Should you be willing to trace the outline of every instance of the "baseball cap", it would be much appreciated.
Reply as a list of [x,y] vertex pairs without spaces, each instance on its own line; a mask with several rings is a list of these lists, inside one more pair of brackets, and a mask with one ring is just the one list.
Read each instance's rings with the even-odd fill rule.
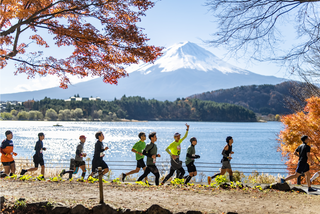
[[174,137],[179,136],[180,136],[180,132],[179,134],[178,132],[174,134]]
[[81,139],[83,138],[86,139],[85,135],[82,135],[78,138]]

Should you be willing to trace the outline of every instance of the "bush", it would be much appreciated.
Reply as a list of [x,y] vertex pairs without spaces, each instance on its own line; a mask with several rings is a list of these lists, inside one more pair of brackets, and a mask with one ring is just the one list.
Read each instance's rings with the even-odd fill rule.
[[7,120],[12,120],[13,117],[11,113],[5,112],[1,113],[1,115],[2,119]]
[[54,109],[51,108],[47,110],[45,116],[50,120],[56,120],[58,118],[58,114],[57,113]]
[[41,112],[37,111],[29,111],[29,120],[39,120],[43,119],[43,116]]
[[25,111],[20,111],[17,115],[17,119],[20,120],[28,120],[29,118],[29,113]]

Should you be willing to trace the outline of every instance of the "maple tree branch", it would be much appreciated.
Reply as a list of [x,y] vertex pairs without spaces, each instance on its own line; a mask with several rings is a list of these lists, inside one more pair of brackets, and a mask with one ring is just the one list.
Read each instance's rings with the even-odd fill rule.
[[[57,70],[66,72],[70,73],[74,72],[73,71],[69,69],[65,69],[60,67],[58,68],[52,65],[48,64],[42,65],[44,64],[34,64],[29,62],[25,60],[22,60],[14,58],[10,58],[10,60],[16,61],[21,63],[26,64],[32,67],[40,67],[44,68],[49,67]],[[7,57],[5,56],[1,56],[0,54],[0,57]]]
[[[52,3],[40,10],[33,14],[28,18],[26,20],[19,23],[19,22],[11,27],[7,30],[2,32],[0,32],[0,36],[6,36],[12,33],[19,27],[22,25],[27,24],[32,21],[38,19],[38,17],[34,17],[39,14],[40,14],[48,9],[53,6],[54,6],[59,3],[63,2],[63,0],[61,0],[54,3]],[[48,14],[46,16],[50,15],[52,14]],[[45,17],[44,15],[43,17]],[[40,17],[41,19],[41,16]]]

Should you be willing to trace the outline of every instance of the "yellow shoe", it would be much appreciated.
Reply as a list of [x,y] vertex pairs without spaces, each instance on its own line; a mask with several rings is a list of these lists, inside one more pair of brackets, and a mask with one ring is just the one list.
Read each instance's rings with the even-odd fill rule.
[[212,180],[211,176],[208,176],[207,181],[208,179],[208,185],[212,184],[211,183],[211,179]]

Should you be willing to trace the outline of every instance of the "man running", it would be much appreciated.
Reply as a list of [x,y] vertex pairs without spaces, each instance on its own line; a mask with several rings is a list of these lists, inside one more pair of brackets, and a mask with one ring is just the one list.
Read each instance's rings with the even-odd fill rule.
[[109,149],[108,147],[104,147],[102,141],[104,140],[104,136],[102,132],[100,131],[95,134],[96,139],[98,140],[95,145],[94,156],[92,162],[92,172],[88,177],[88,178],[94,174],[96,172],[98,172],[98,167],[102,167],[102,173],[103,175],[109,172],[109,170],[108,166],[104,160],[103,159],[104,155],[105,157],[104,151],[108,150]]
[[200,158],[200,156],[195,154],[195,145],[197,145],[197,139],[194,137],[193,136],[190,140],[191,144],[188,148],[187,151],[185,164],[186,164],[189,174],[186,178],[185,183],[186,185],[192,178],[193,177],[197,175],[196,166],[194,164],[194,160]]
[[[73,178],[72,177],[72,174],[77,174],[78,172],[79,167],[81,168],[82,172],[81,178],[82,177],[84,179],[86,172],[85,161],[83,161],[83,157],[86,157],[87,154],[83,152],[84,144],[86,140],[86,136],[82,135],[78,138],[80,139],[80,143],[77,145],[75,159],[71,159],[71,163],[74,162],[74,166],[72,163],[70,169],[71,170],[66,171],[64,168],[60,174],[60,176],[61,178],[64,174],[69,173],[69,179]],[[74,168],[75,166],[75,170]]]
[[303,143],[295,150],[294,155],[299,157],[298,165],[296,170],[295,174],[291,175],[286,178],[285,179],[281,178],[281,183],[283,183],[289,180],[297,178],[303,173],[306,175],[306,179],[308,187],[308,192],[311,192],[316,191],[318,190],[311,187],[310,178],[310,173],[309,168],[308,159],[311,160],[310,153],[311,148],[308,144],[309,140],[308,136],[303,136],[302,135],[301,140]]
[[158,187],[159,183],[159,180],[160,176],[159,171],[155,164],[156,162],[156,157],[161,157],[161,155],[159,154],[157,154],[157,146],[155,143],[157,140],[156,132],[151,132],[148,136],[151,142],[147,145],[146,146],[144,151],[143,154],[147,156],[147,166],[145,170],[143,175],[141,175],[137,181],[141,181],[146,177],[147,177],[150,172],[152,172],[155,176],[155,182]]
[[125,177],[131,174],[137,173],[140,171],[140,167],[141,169],[142,167],[145,172],[146,167],[145,163],[143,159],[144,159],[144,155],[142,153],[146,146],[145,139],[146,141],[146,136],[144,132],[140,132],[138,135],[138,136],[140,139],[141,140],[134,144],[131,151],[135,153],[136,153],[136,157],[137,163],[136,169],[131,171],[127,173],[122,173],[122,182],[124,182]]
[[219,175],[224,175],[227,171],[229,175],[229,180],[232,181],[233,181],[233,173],[231,167],[230,160],[232,159],[231,154],[235,154],[234,153],[232,150],[233,138],[230,136],[229,135],[226,139],[227,144],[222,151],[223,158],[221,160],[222,166],[220,170],[220,173],[217,173],[211,177],[209,175],[208,178],[208,184],[210,185],[212,179]]
[[14,152],[13,151],[13,143],[12,138],[13,140],[13,135],[11,131],[9,130],[8,129],[5,133],[6,139],[2,141],[0,150],[1,154],[1,161],[5,170],[3,175],[1,176],[4,177],[8,175],[13,176],[11,175],[15,174],[16,167],[15,166],[15,162],[13,156],[15,156],[18,154]]
[[20,175],[24,175],[27,172],[35,171],[38,170],[39,163],[41,167],[41,174],[42,174],[41,178],[44,179],[45,179],[44,177],[45,169],[43,155],[43,151],[46,151],[46,149],[47,148],[43,147],[43,142],[42,142],[45,138],[45,137],[44,133],[40,132],[42,133],[38,133],[38,141],[37,141],[34,149],[36,152],[33,157],[34,167],[29,169],[22,169]]
[[170,144],[166,149],[166,152],[170,155],[171,159],[171,165],[169,174],[165,177],[161,184],[163,185],[174,173],[177,169],[177,177],[180,179],[182,179],[185,173],[185,172],[182,166],[182,161],[179,160],[179,156],[181,152],[181,145],[180,145],[185,138],[187,137],[189,129],[189,125],[187,124],[185,124],[187,128],[184,137],[180,139],[180,135],[179,133],[175,133],[174,136],[175,141]]

